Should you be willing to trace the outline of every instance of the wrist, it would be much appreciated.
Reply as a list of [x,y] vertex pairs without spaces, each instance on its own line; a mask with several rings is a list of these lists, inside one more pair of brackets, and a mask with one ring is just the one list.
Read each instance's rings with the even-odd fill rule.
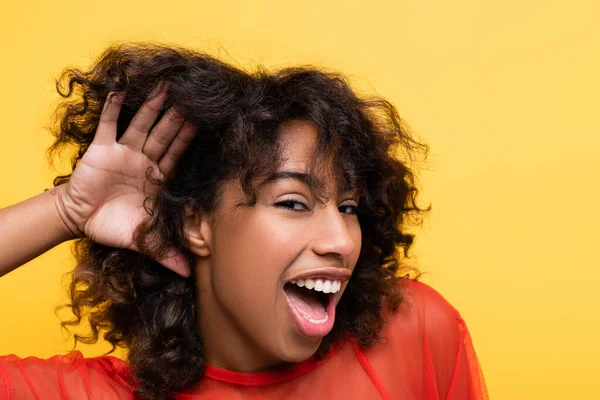
[[65,241],[71,240],[83,237],[84,235],[75,222],[68,211],[69,207],[68,194],[68,183],[66,183],[49,190],[52,197],[57,216],[57,223],[58,227],[61,232],[61,238]]

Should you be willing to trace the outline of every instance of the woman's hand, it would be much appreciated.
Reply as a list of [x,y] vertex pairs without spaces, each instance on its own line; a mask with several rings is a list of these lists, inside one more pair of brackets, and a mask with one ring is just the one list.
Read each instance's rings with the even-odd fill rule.
[[[169,109],[154,128],[150,131],[164,102],[166,94],[163,88],[157,96],[147,101],[139,110],[118,142],[117,139],[117,121],[125,93],[108,94],[94,139],[74,171],[68,183],[55,188],[58,209],[62,220],[75,237],[85,236],[98,243],[108,246],[138,250],[133,238],[137,226],[148,217],[143,205],[145,198],[156,193],[159,188],[147,176],[157,179],[164,179],[170,175],[177,159],[181,155],[195,135],[195,128],[184,120],[173,108]],[[190,276],[190,270],[187,262],[181,254],[171,251],[168,257],[157,261],[182,276]]]

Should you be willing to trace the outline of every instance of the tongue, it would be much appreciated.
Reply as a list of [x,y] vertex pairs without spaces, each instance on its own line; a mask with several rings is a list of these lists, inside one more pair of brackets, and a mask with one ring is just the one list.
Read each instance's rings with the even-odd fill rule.
[[285,290],[289,299],[296,309],[306,318],[317,320],[323,320],[326,316],[326,312],[325,308],[317,298],[316,292],[309,289],[302,289],[295,285],[286,285]]

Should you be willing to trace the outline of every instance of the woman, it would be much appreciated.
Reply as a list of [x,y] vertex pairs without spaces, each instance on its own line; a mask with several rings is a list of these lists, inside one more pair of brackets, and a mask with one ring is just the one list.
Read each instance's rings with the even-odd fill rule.
[[53,151],[68,143],[77,146],[72,175],[56,178],[54,189],[1,211],[0,273],[6,273],[63,241],[76,239],[77,264],[69,293],[75,320],[63,322],[66,327],[90,319],[90,336],[75,336],[76,341],[94,343],[101,333],[108,342],[128,349],[128,363],[111,356],[85,359],[77,351],[47,360],[0,357],[0,398],[205,399],[357,398],[362,399],[486,399],[485,386],[465,324],[456,311],[433,289],[408,277],[401,264],[414,239],[405,229],[425,211],[416,205],[417,191],[410,166],[426,149],[403,127],[394,107],[381,98],[359,98],[340,75],[307,67],[248,73],[193,51],[148,45],[128,45],[108,49],[89,71],[67,70],[58,83],[65,101],[60,108]]

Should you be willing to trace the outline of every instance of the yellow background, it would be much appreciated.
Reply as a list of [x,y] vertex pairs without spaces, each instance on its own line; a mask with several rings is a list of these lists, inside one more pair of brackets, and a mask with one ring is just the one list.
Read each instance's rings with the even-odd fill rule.
[[[55,172],[48,170],[43,152],[51,140],[45,129],[57,100],[53,80],[68,65],[87,66],[111,41],[152,40],[181,44],[235,58],[241,66],[309,63],[336,68],[350,75],[359,87],[373,89],[393,101],[412,128],[431,145],[431,167],[422,176],[424,205],[431,202],[434,208],[418,237],[415,262],[427,273],[423,278],[459,309],[470,328],[493,399],[600,399],[598,380],[600,357],[600,264],[598,254],[600,189],[599,182],[600,9],[597,1],[441,1],[240,1],[226,2],[93,1],[20,1],[0,5],[1,69],[0,206],[6,206],[48,189]],[[70,351],[52,308],[63,300],[60,277],[73,267],[68,245],[63,245],[0,280],[0,354],[49,356]],[[81,348],[87,356],[98,355],[107,348],[101,345]]]

